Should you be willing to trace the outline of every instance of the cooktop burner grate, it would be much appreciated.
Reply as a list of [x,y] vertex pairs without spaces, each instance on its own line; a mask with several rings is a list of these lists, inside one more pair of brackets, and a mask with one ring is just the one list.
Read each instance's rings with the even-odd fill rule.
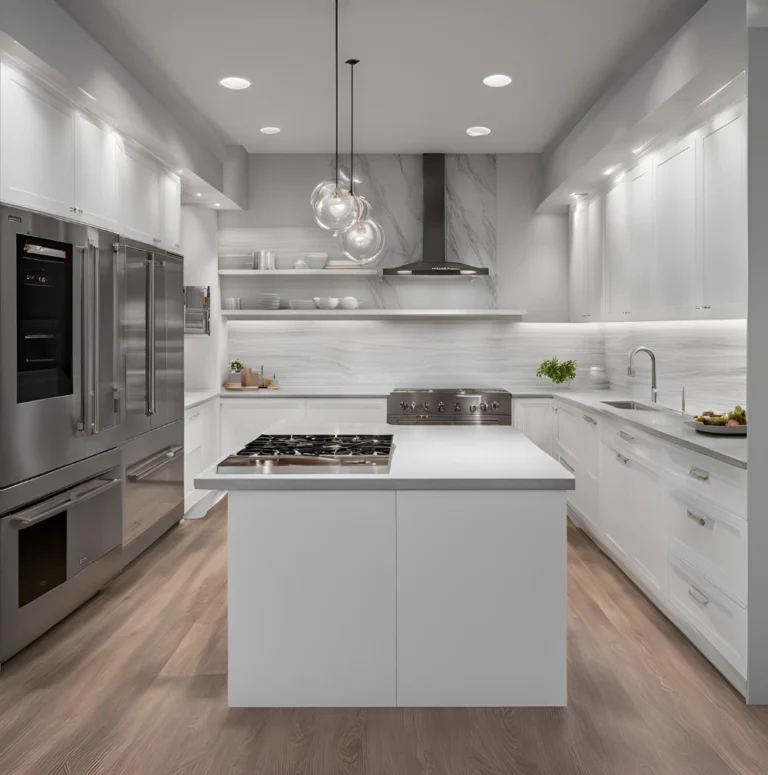
[[393,435],[387,435],[272,435],[264,434],[248,444],[236,454],[240,456],[257,457],[263,458],[272,457],[388,457],[391,453]]

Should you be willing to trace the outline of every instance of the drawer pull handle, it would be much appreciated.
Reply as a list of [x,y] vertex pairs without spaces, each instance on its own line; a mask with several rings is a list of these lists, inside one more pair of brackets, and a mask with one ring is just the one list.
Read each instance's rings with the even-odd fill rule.
[[705,606],[709,604],[710,598],[694,587],[689,587],[689,594],[699,605]]
[[687,509],[687,516],[691,519],[695,521],[703,527],[707,525],[710,520],[709,518],[699,515]]
[[693,477],[702,481],[708,481],[710,477],[709,472],[700,468],[692,467],[689,472],[689,475]]
[[597,425],[597,421],[590,417],[586,415],[582,415],[583,419],[587,422],[593,425]]
[[630,435],[630,434],[620,430],[616,433],[621,438],[627,441],[632,441],[634,440],[634,436]]
[[625,465],[629,463],[629,458],[626,457],[619,453],[617,453],[617,459]]
[[571,473],[574,474],[575,472],[574,468],[569,465],[562,457],[560,457],[560,461],[563,466]]
[[87,556],[82,558],[79,561],[79,565],[83,565],[88,561],[88,557]]

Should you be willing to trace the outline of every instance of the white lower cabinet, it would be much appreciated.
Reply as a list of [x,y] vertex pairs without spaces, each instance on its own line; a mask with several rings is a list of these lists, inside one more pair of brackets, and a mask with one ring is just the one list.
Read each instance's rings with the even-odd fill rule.
[[211,503],[207,503],[200,509],[199,505],[210,493],[195,488],[193,479],[217,460],[219,447],[219,400],[217,396],[185,411],[185,433],[184,452],[185,516],[204,516]]
[[268,427],[282,420],[304,421],[306,414],[304,399],[262,398],[222,398],[221,403],[221,418],[220,451],[222,456],[235,453],[246,444],[265,432]]
[[539,447],[550,455],[552,451],[552,422],[551,413],[552,403],[550,399],[530,398],[514,399],[513,416],[514,426]]

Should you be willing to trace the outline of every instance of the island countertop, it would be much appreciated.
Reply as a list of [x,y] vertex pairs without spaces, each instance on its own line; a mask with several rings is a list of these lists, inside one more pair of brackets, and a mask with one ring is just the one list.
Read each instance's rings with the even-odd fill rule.
[[282,421],[269,428],[267,434],[392,434],[394,446],[388,473],[310,474],[245,474],[217,473],[215,464],[195,478],[195,488],[207,490],[530,490],[570,490],[575,488],[575,477],[530,441],[518,430],[509,426],[396,426],[384,424],[343,424]]

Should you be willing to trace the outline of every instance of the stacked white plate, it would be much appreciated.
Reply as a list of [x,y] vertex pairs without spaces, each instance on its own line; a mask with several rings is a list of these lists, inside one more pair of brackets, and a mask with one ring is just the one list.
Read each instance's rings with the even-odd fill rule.
[[289,301],[289,305],[292,310],[305,310],[307,311],[316,309],[316,305],[314,299],[293,299]]
[[257,301],[256,308],[263,310],[278,310],[280,306],[280,294],[261,293]]

